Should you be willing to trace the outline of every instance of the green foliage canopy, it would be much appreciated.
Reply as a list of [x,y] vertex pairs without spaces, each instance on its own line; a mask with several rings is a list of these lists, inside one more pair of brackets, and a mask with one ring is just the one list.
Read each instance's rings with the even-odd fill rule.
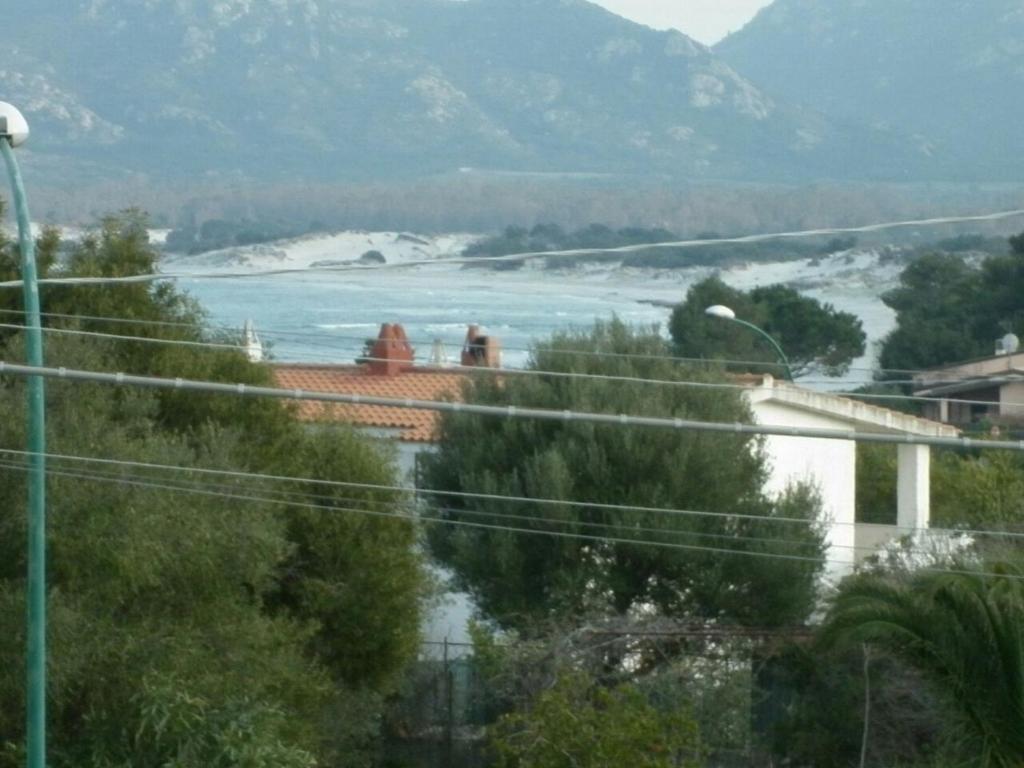
[[611,688],[601,686],[582,673],[565,672],[561,675],[553,687],[542,694],[529,710],[504,716],[493,729],[492,738],[498,757],[498,768],[605,768],[609,766],[637,766],[641,768],[694,768],[700,764],[700,740],[697,726],[685,710],[662,712],[651,705],[637,686],[627,683]]
[[990,256],[979,264],[966,260],[959,254],[939,252],[928,253],[915,260],[901,274],[900,285],[883,296],[885,303],[897,312],[897,326],[885,339],[881,348],[879,361],[885,377],[902,370],[915,370],[992,355],[995,340],[1007,333],[1024,334],[1024,239],[1024,234],[1010,239],[1011,253]]
[[[182,467],[179,473],[51,460],[48,493],[51,760],[55,766],[311,766],[327,759],[338,765],[363,765],[383,699],[417,649],[424,580],[414,528],[407,520],[350,514],[347,507],[394,511],[404,498],[392,491],[364,491],[269,480],[215,478],[187,471],[195,467],[393,486],[397,480],[390,452],[351,431],[310,432],[295,420],[290,406],[272,401],[162,393],[68,382],[50,382],[47,387],[48,447],[54,453],[147,462]],[[133,286],[43,287],[44,310],[75,316],[45,318],[49,329],[91,330],[166,340],[218,340],[206,331],[198,306],[171,284]],[[17,661],[0,669],[0,766],[16,765],[23,726],[25,478],[19,459],[0,457],[0,657]],[[272,381],[267,367],[250,364],[239,351],[46,333],[46,354],[49,365],[262,384]],[[146,241],[145,219],[134,212],[104,220],[95,232],[63,253],[50,232],[40,242],[44,274],[115,275],[154,271],[156,255]],[[24,379],[0,379],[0,448],[24,446]],[[19,360],[23,354],[20,334],[0,336],[0,359]],[[17,264],[12,245],[0,242],[0,266]],[[85,319],[82,315],[151,321],[140,325]],[[0,294],[6,306],[19,307],[16,290]]]
[[[469,590],[486,615],[507,626],[524,626],[556,616],[563,620],[591,612],[620,614],[646,605],[667,616],[712,618],[766,625],[800,622],[813,607],[815,579],[822,563],[821,536],[814,526],[780,526],[771,519],[778,516],[816,518],[820,504],[806,487],[773,502],[763,491],[766,469],[758,442],[747,436],[603,426],[573,422],[486,419],[466,414],[449,414],[442,420],[439,450],[421,459],[419,487],[457,492],[468,491],[546,499],[743,514],[750,518],[664,514],[568,505],[540,505],[431,496],[432,513],[466,525],[435,526],[428,530],[432,552],[455,572],[459,585]],[[476,403],[727,421],[750,421],[748,410],[737,391],[579,378],[505,375],[499,378],[476,378],[466,397]],[[653,332],[632,329],[616,320],[586,330],[558,334],[535,349],[529,368],[665,380],[717,381],[713,374],[677,366],[665,356],[665,342]],[[799,555],[808,560],[783,560],[708,551],[708,547]],[[681,549],[630,543],[637,537],[689,548]],[[592,538],[584,540],[543,535],[560,530]],[[609,353],[613,356],[565,354],[564,350]],[[528,530],[542,535],[494,529],[494,525]],[[615,357],[615,353],[638,353],[641,358]]]

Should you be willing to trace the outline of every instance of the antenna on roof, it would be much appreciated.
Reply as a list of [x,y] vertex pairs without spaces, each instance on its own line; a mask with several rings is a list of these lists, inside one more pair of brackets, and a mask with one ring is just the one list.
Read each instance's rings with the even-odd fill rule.
[[449,367],[449,361],[446,349],[441,338],[435,338],[433,342],[429,359],[429,364],[438,367]]
[[996,341],[996,356],[1012,355],[1019,351],[1021,342],[1017,335],[1010,333]]
[[246,319],[243,330],[243,345],[245,353],[250,362],[257,363],[262,361],[264,356],[263,347],[262,343],[255,330],[254,324],[251,319]]

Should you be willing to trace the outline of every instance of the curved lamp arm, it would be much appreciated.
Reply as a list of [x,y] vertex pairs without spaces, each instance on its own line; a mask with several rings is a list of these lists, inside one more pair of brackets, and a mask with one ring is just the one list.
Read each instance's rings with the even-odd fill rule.
[[791,366],[787,357],[781,347],[774,338],[761,328],[751,323],[738,318],[733,310],[726,306],[718,304],[707,307],[704,315],[737,323],[754,331],[766,339],[773,347],[784,365],[787,379],[792,382],[794,378]]
[[732,321],[750,329],[758,333],[768,341],[773,347],[784,364],[787,379],[792,382],[794,378],[790,362],[779,344],[772,336],[762,329],[753,324],[738,318],[732,318]]

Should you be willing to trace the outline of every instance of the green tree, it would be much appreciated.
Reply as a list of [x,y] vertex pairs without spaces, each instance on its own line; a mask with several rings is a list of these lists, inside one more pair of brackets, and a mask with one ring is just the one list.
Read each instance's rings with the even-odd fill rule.
[[921,572],[906,574],[868,574],[849,579],[843,584],[830,610],[821,637],[826,646],[838,643],[864,643],[881,648],[920,673],[943,704],[954,749],[974,765],[1008,768],[1024,763],[1024,572],[1016,562],[988,561],[974,573]]
[[864,745],[865,695],[868,699],[866,765],[928,766],[940,748],[943,724],[934,697],[916,672],[874,646],[867,650],[856,644],[828,651],[802,641],[785,644],[764,660],[758,674],[757,715],[758,729],[778,764],[840,768],[857,765]]
[[[1000,451],[950,451],[934,452],[931,464],[932,525],[944,528],[976,529],[997,526],[1019,526],[1024,520],[1024,461],[1019,454]],[[897,459],[895,446],[861,444],[857,448],[857,518],[859,522],[895,524],[897,517]]]
[[[432,495],[433,514],[464,525],[435,525],[428,530],[432,551],[473,595],[486,614],[507,626],[524,626],[556,616],[564,618],[590,613],[621,613],[651,605],[664,615],[721,619],[759,624],[784,624],[803,620],[814,604],[815,580],[822,564],[822,540],[814,525],[777,524],[775,516],[815,518],[820,506],[809,489],[798,489],[776,502],[762,491],[767,472],[758,442],[748,436],[518,419],[489,419],[454,413],[443,418],[438,451],[422,458],[419,487],[604,504],[710,511],[716,515],[665,514],[564,504],[549,506]],[[498,378],[476,378],[466,397],[475,403],[726,421],[750,421],[750,414],[738,391],[618,380],[509,375]],[[675,366],[665,355],[665,342],[657,335],[611,321],[588,330],[558,334],[534,350],[528,369],[676,381],[720,382],[714,374]],[[499,530],[501,526],[545,533],[561,531],[593,538],[576,539]],[[768,553],[798,555],[792,561],[755,556]],[[735,549],[747,554],[723,554],[706,548]],[[641,537],[669,547],[630,542]],[[607,354],[564,354],[565,349]]]
[[[291,407],[275,401],[169,393],[51,381],[47,393],[49,450],[56,453],[181,466],[180,473],[51,459],[49,477],[51,650],[50,710],[53,765],[152,766],[300,766],[326,760],[345,767],[365,764],[383,701],[417,647],[424,578],[414,528],[408,520],[356,514],[352,508],[395,513],[407,502],[400,493],[257,479],[212,477],[187,471],[195,467],[387,486],[397,484],[390,452],[344,428],[330,434],[308,432],[294,419]],[[167,340],[210,341],[199,308],[172,285],[43,286],[46,311],[148,321],[138,325],[48,316],[48,329],[89,330]],[[270,384],[268,368],[250,364],[238,350],[66,335],[50,331],[46,336],[49,365]],[[22,659],[24,577],[24,474],[15,455],[0,454],[0,657]],[[75,275],[118,275],[154,271],[156,255],[146,242],[144,218],[133,213],[106,219],[92,236],[69,248],[60,268]],[[0,765],[15,764],[22,731],[23,679],[19,662],[0,670],[0,744],[15,745],[0,755]],[[24,380],[0,379],[0,448],[23,447]],[[0,340],[0,359],[20,360],[24,341],[18,334]],[[0,255],[11,259],[9,243]]]
[[982,309],[978,304],[982,290],[982,274],[956,254],[931,253],[916,259],[901,274],[899,286],[883,295],[883,301],[897,313],[897,327],[885,338],[880,352],[879,363],[885,378],[902,378],[897,374],[902,370],[915,370],[989,354],[993,339],[980,338],[979,319]]
[[527,711],[504,716],[491,731],[499,768],[610,768],[627,765],[648,768],[676,768],[702,765],[699,734],[696,724],[685,710],[660,711],[650,704],[637,686],[627,683],[611,688],[599,685],[582,673],[567,672],[560,675],[554,686],[542,694]]
[[897,312],[897,326],[883,341],[879,360],[885,376],[891,378],[901,370],[916,370],[991,355],[995,340],[1006,333],[1024,334],[1024,304],[1020,300],[1024,287],[1024,234],[1010,238],[1010,253],[989,256],[979,266],[967,261],[960,254],[939,252],[928,253],[914,260],[901,274],[899,286],[883,296],[883,301]]
[[841,375],[847,370],[852,360],[864,354],[866,337],[860,320],[850,313],[842,312],[783,285],[772,285],[745,292],[728,286],[717,277],[710,277],[691,287],[683,303],[674,310],[669,324],[676,354],[687,357],[734,360],[767,364],[755,368],[769,371],[780,377],[784,375],[777,353],[765,339],[748,328],[704,315],[705,309],[711,305],[723,304],[733,309],[738,317],[757,326],[773,337],[785,351],[796,376],[819,369],[829,375]]
[[[183,740],[221,742],[234,726],[249,719],[265,728],[247,742],[250,747],[282,745],[281,753],[316,755],[320,750],[317,722],[334,694],[326,668],[305,652],[313,628],[286,616],[272,617],[260,608],[289,552],[284,515],[271,504],[233,504],[200,491],[242,494],[242,487],[213,489],[187,474],[141,477],[128,470],[52,460],[48,491],[50,711],[51,759],[55,765],[164,765],[185,747]],[[205,451],[154,427],[155,400],[150,393],[133,393],[115,401],[104,387],[52,382],[48,392],[49,440],[53,452],[131,459],[180,466],[215,465],[214,447],[229,455],[235,446],[233,435],[212,432]],[[23,702],[24,578],[24,473],[5,456],[0,485],[0,633],[3,659],[14,660],[0,677],[0,741],[21,743]],[[172,689],[175,700],[202,702],[203,717],[188,728],[172,722],[165,738],[139,739],[150,708],[163,706]],[[0,445],[23,446],[23,382],[5,382],[7,395],[0,406]],[[68,349],[58,341],[50,349],[89,368],[103,363],[94,350]],[[204,766],[205,752],[178,764]],[[183,479],[198,492],[171,492]],[[270,767],[270,759],[250,763]]]
[[932,483],[933,509],[932,514],[933,524],[941,527],[973,529],[1010,526],[1019,527],[1024,521],[1024,459],[1017,453],[988,450],[966,454],[950,451],[937,454],[933,461]]

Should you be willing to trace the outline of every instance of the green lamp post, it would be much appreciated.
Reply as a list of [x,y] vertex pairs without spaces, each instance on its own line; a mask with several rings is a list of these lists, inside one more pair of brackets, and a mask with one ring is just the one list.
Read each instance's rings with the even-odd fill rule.
[[786,374],[786,378],[790,381],[794,380],[793,373],[787,357],[780,346],[773,337],[762,329],[755,325],[746,321],[737,318],[734,311],[729,307],[722,305],[714,305],[709,307],[705,310],[705,314],[709,316],[730,321],[737,323],[754,331],[766,339],[772,346],[783,363]]
[[[30,466],[28,480],[27,631],[26,755],[28,768],[45,768],[46,760],[46,561],[45,482],[45,418],[44,379],[38,375],[28,379],[28,444]],[[10,104],[0,101],[0,147],[10,178],[17,220],[24,296],[26,347],[26,358],[29,366],[43,366],[43,345],[34,243],[25,192],[14,149],[26,141],[29,134],[28,124],[20,112]]]

